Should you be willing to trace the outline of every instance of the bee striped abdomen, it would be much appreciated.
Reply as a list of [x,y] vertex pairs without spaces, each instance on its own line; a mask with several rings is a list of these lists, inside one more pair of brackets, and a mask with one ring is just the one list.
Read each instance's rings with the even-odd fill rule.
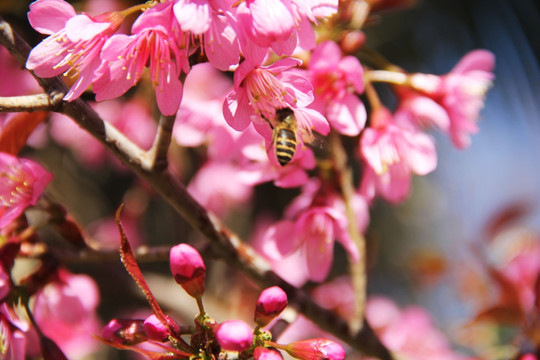
[[297,144],[296,133],[290,129],[286,128],[281,128],[276,132],[275,145],[275,151],[277,159],[280,165],[283,166],[287,165],[292,159],[295,153]]

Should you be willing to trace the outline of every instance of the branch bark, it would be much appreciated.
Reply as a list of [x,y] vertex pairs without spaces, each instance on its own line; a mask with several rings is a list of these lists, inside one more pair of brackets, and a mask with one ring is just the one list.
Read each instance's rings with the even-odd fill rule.
[[0,112],[22,112],[45,111],[54,111],[61,104],[64,93],[54,93],[50,94],[44,93],[40,94],[23,96],[3,97],[0,97]]
[[[262,287],[279,286],[287,293],[290,304],[324,330],[332,334],[362,353],[385,360],[391,360],[392,356],[380,341],[369,325],[364,320],[364,325],[359,332],[352,334],[346,321],[332,312],[317,305],[308,294],[286,282],[274,273],[267,262],[258,255],[255,251],[245,244],[219,220],[193,199],[184,186],[168,169],[158,170],[149,170],[143,167],[142,163],[145,153],[115,128],[102,120],[92,108],[80,98],[71,102],[63,102],[58,111],[69,116],[102,143],[133,171],[150,185],[183,217],[195,228],[199,230],[210,241],[215,254],[232,266],[243,272]],[[18,59],[21,64],[25,64],[30,48],[26,42],[0,17],[0,42]],[[46,93],[66,93],[66,88],[60,78],[43,79],[36,77]]]

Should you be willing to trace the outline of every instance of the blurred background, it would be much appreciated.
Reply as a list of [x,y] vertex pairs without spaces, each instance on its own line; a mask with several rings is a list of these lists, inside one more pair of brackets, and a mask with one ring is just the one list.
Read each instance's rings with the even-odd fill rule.
[[[441,74],[449,72],[462,56],[473,49],[482,48],[492,51],[496,57],[495,82],[488,94],[479,125],[480,132],[472,137],[472,145],[466,150],[457,150],[446,137],[436,133],[439,160],[437,170],[428,176],[415,178],[413,193],[409,200],[399,206],[391,206],[380,201],[375,204],[367,237],[370,249],[369,293],[389,295],[402,305],[414,303],[423,305],[432,313],[441,329],[450,330],[471,315],[471,308],[464,302],[460,287],[468,269],[467,264],[477,262],[473,249],[489,240],[489,226],[499,214],[518,209],[511,225],[538,233],[540,227],[540,2],[531,0],[420,0],[403,9],[379,13],[366,30],[367,44],[381,52],[387,59],[408,71]],[[81,224],[88,225],[111,215],[120,201],[131,198],[134,209],[146,209],[145,221],[138,221],[136,210],[133,215],[135,224],[143,227],[142,234],[154,244],[170,243],[170,239],[198,238],[165,204],[150,199],[151,192],[129,174],[105,169],[97,173],[77,163],[68,151],[58,146],[48,146],[44,152],[28,152],[43,159],[51,171],[60,174],[52,190],[53,196],[70,210]],[[100,283],[104,303],[100,308],[105,319],[146,305],[140,296],[138,303],[118,304],[113,301],[125,297],[126,287],[133,294],[138,293],[120,264],[112,260],[99,270],[87,265],[72,264],[73,270],[88,272],[100,279],[116,279]],[[0,14],[28,35],[28,41],[35,45],[39,40],[35,32],[29,30],[25,17],[29,2],[13,0],[0,0]],[[175,289],[173,298],[167,292],[160,295],[166,306],[182,303],[180,290]],[[167,263],[142,264],[149,271],[167,273]],[[250,229],[240,218],[233,221],[236,230],[245,236]],[[212,271],[227,274],[231,270],[218,263]],[[284,206],[287,202],[276,199],[273,206]],[[163,278],[153,278],[158,287]],[[262,186],[257,193],[263,193],[269,188]],[[198,154],[189,150],[191,158],[197,158]],[[83,1],[72,3],[80,9]],[[131,236],[137,237],[136,228]],[[92,1],[97,8],[100,2]]]

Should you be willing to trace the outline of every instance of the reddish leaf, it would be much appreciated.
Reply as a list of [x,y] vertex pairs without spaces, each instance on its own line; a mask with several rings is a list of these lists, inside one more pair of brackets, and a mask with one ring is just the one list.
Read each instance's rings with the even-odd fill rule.
[[0,132],[0,152],[8,153],[16,156],[25,144],[28,138],[40,122],[41,123],[46,119],[48,112],[40,111],[29,113],[25,112],[14,115],[7,123],[5,123]]
[[40,334],[40,339],[42,355],[44,360],[68,360],[62,351],[55,342],[48,338]]
[[522,218],[531,213],[533,207],[529,203],[522,201],[513,203],[505,207],[493,216],[490,219],[486,225],[484,231],[488,241],[493,239],[503,228]]
[[500,288],[500,297],[499,304],[503,304],[509,307],[516,307],[521,308],[521,303],[519,297],[519,290],[514,283],[509,280],[502,272],[495,268],[486,264],[487,269],[489,275]]
[[128,272],[143,292],[155,315],[167,328],[170,334],[175,334],[174,331],[166,320],[166,318],[156,299],[152,293],[138,265],[120,221],[120,214],[123,208],[123,204],[121,204],[116,213],[115,218],[121,238],[121,245],[120,250],[121,260]]
[[540,315],[540,273],[539,273],[536,278],[534,287],[535,299],[534,305],[536,309],[537,313],[539,313]]
[[520,307],[511,306],[503,305],[497,305],[490,308],[488,308],[478,313],[473,322],[480,321],[494,322],[498,324],[514,325],[518,325],[522,323],[524,319],[524,315]]

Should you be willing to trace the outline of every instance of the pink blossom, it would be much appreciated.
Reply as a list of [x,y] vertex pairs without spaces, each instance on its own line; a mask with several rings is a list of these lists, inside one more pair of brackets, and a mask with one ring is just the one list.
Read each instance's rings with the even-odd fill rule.
[[242,180],[239,168],[229,163],[221,162],[211,162],[204,165],[196,174],[188,186],[188,190],[193,197],[208,209],[221,216],[225,215],[231,208],[231,206],[238,206],[246,203],[252,195],[253,189],[248,183]]
[[191,246],[187,244],[182,243],[171,248],[170,253],[170,268],[176,282],[181,285],[184,290],[191,296],[195,298],[199,298],[203,295],[205,288],[205,281],[206,267],[198,251]]
[[224,322],[217,326],[214,333],[218,342],[223,349],[229,351],[238,351],[240,352],[248,349],[252,345],[253,335],[252,329],[245,322],[238,320],[230,320]]
[[476,122],[480,111],[484,105],[485,94],[493,82],[493,70],[495,63],[495,56],[487,50],[474,50],[464,56],[449,73],[441,77],[423,74],[415,74],[411,76],[411,83],[415,89],[420,90],[439,104],[448,112],[450,123],[449,131],[453,142],[459,148],[464,149],[470,145],[470,134],[476,133],[478,129]]
[[204,0],[200,1],[186,0],[177,0],[173,7],[175,16],[183,31],[189,32],[194,35],[202,38],[201,45],[210,63],[217,68],[221,70],[228,70],[230,66],[238,64],[239,58],[239,45],[236,33],[236,20],[231,11],[232,0]]
[[315,47],[315,38],[312,23],[316,22],[318,17],[327,17],[337,12],[338,1],[328,1],[324,2],[316,0],[309,1],[295,0],[253,0],[240,3],[237,9],[236,16],[238,20],[238,34],[243,54],[248,60],[258,64],[262,61],[270,47],[277,55],[292,55],[298,45],[307,50]]
[[364,195],[374,195],[374,188],[389,201],[399,201],[408,195],[410,179],[413,173],[420,175],[424,175],[434,170],[437,164],[435,145],[432,138],[413,127],[402,122],[397,116],[393,119],[389,111],[384,108],[380,108],[373,111],[372,116],[372,126],[364,130],[360,142],[360,153],[369,168],[365,173],[362,186]]
[[442,333],[434,327],[430,315],[422,308],[415,306],[408,307],[403,310],[399,309],[391,300],[383,297],[373,297],[368,300],[366,308],[366,316],[383,343],[386,346],[393,352],[407,358],[422,360],[440,359],[443,360],[464,360],[464,357],[453,352],[448,341]]
[[[297,250],[301,250],[308,268],[309,280],[320,282],[326,278],[330,270],[333,258],[334,240],[339,241],[347,251],[353,261],[358,261],[359,255],[358,250],[348,231],[348,220],[345,214],[345,207],[335,194],[327,193],[322,190],[314,194],[310,202],[306,201],[307,196],[301,196],[292,204],[286,213],[287,219],[279,222],[269,228],[264,239],[268,246],[275,246],[279,254],[286,255]],[[357,197],[352,201],[364,203],[364,205],[355,207],[358,211],[365,213],[359,218],[365,218],[367,214],[367,206],[361,197]],[[305,187],[309,190],[311,184]],[[367,223],[364,219],[360,223]]]
[[4,227],[20,215],[28,207],[35,204],[43,191],[52,178],[52,175],[32,160],[25,159],[21,159],[6,153],[0,153],[0,229]]
[[0,303],[2,303],[8,294],[9,294],[11,286],[11,281],[9,275],[3,268],[3,266],[0,266]]
[[259,133],[269,141],[272,137],[272,131],[269,122],[270,120],[274,126],[277,109],[289,108],[293,111],[299,127],[309,133],[313,130],[325,135],[329,132],[329,125],[325,118],[319,113],[311,109],[306,108],[313,100],[313,88],[309,81],[290,69],[301,64],[300,60],[292,58],[284,58],[269,66],[257,66],[247,61],[242,62],[235,72],[234,79],[234,90],[228,94],[223,107],[224,116],[229,125],[236,130],[241,131],[247,128],[251,121]]
[[353,56],[343,56],[339,47],[335,42],[327,41],[318,45],[311,57],[308,67],[309,74],[315,91],[315,100],[311,106],[324,114],[333,128],[342,134],[349,136],[357,136],[364,127],[366,120],[366,109],[356,94],[360,94],[364,91],[363,76],[363,68],[359,61]]
[[258,299],[256,304],[255,317],[255,322],[260,326],[264,326],[268,324],[271,320],[277,316],[284,310],[288,303],[286,294],[280,287],[274,286],[262,291]]
[[43,34],[50,35],[32,50],[26,64],[27,68],[34,71],[39,77],[52,77],[61,74],[72,77],[79,77],[64,98],[67,102],[78,98],[87,87],[91,84],[95,77],[95,72],[101,63],[100,52],[107,39],[115,32],[122,22],[123,16],[119,13],[104,14],[95,18],[90,17],[84,14],[78,15],[70,4],[62,0],[37,0],[30,5],[29,20],[33,28]]
[[99,343],[91,335],[98,333],[100,326],[96,312],[99,301],[99,295],[98,288],[93,279],[86,275],[74,275],[61,268],[58,272],[58,279],[48,284],[36,294],[35,303],[33,314],[43,333],[57,344],[68,357],[73,358],[82,357],[94,351]]
[[133,25],[132,30],[133,35],[117,34],[108,39],[103,47],[102,56],[103,61],[97,72],[93,90],[98,101],[115,98],[123,94],[138,82],[145,66],[149,66],[152,83],[154,87],[158,106],[163,115],[174,115],[178,109],[182,96],[182,84],[179,79],[181,69],[186,73],[189,69],[186,49],[179,46],[185,42],[184,35],[174,20],[172,2],[157,4],[139,16]]
[[[21,69],[21,65],[17,61],[8,51],[5,47],[0,47],[0,76],[3,84],[9,84],[9,86],[0,86],[0,96],[6,97],[11,96],[27,95],[31,93],[38,93],[40,88],[37,82],[28,71]],[[2,123],[0,119],[0,128]]]
[[343,347],[336,342],[328,339],[320,338],[313,339],[298,341],[287,345],[286,350],[293,357],[303,360],[343,360],[345,357],[345,351]]

